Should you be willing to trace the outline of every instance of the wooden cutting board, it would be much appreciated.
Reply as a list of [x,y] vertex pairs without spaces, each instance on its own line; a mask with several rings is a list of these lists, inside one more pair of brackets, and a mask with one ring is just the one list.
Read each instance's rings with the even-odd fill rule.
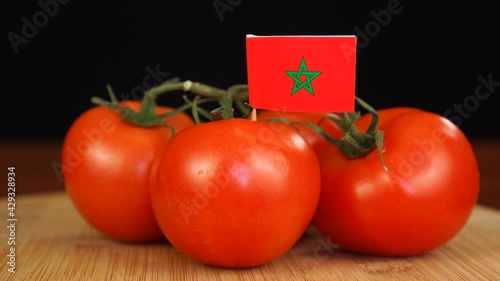
[[24,195],[16,197],[15,246],[15,273],[9,272],[10,246],[8,240],[12,233],[8,227],[12,221],[8,221],[6,196],[1,198],[0,235],[0,280],[65,280],[231,280],[441,280],[500,280],[500,211],[482,206],[477,206],[467,225],[454,239],[444,246],[430,253],[416,257],[402,258],[389,258],[351,254],[333,248],[313,230],[309,230],[304,236],[287,254],[272,262],[256,268],[238,270],[218,268],[203,265],[186,257],[166,242],[132,245],[119,243],[106,239],[86,224],[73,207],[64,191]]

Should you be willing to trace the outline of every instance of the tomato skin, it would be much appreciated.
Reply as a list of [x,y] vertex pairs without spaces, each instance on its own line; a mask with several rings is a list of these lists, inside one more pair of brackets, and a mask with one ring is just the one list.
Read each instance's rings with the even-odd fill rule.
[[[172,135],[167,127],[157,127],[145,128],[135,126],[121,120],[116,112],[110,110],[100,106],[96,106],[81,114],[73,123],[66,134],[62,149],[62,170],[65,188],[75,207],[87,222],[104,235],[115,240],[125,242],[142,242],[161,239],[163,236],[155,220],[151,205],[149,194],[149,180],[151,167],[156,154]],[[182,113],[164,120],[179,130],[195,124],[190,117]],[[137,101],[127,101],[120,103],[138,111],[141,103]],[[157,106],[157,114],[171,112],[172,108]]]
[[[284,112],[267,110],[258,112],[257,119],[262,121],[274,118],[284,118],[290,121],[298,121],[307,122],[318,126],[330,137],[337,140],[341,140],[343,133],[339,127],[333,122],[325,118],[329,113],[315,112]],[[295,124],[301,135],[315,150],[318,147],[329,143],[324,138],[307,126],[300,124]]]
[[[378,128],[383,127],[386,122],[390,121],[395,118],[402,114],[413,112],[419,112],[423,110],[411,107],[392,107],[390,108],[386,108],[378,110],[377,109],[377,113],[379,117]],[[363,115],[356,121],[355,125],[359,132],[365,133],[370,126],[372,119],[372,115],[368,113]]]
[[466,223],[476,203],[479,191],[479,171],[473,150],[466,136],[452,122],[436,114],[419,110],[386,109],[379,112],[381,123],[380,130],[384,131],[384,159],[389,170],[385,172],[382,168],[378,151],[374,150],[364,157],[353,159],[345,158],[335,146],[323,146],[317,155],[321,170],[322,191],[320,201],[312,223],[325,236],[347,250],[361,253],[394,256],[406,256],[426,253],[443,245],[455,236]]
[[170,140],[158,157],[152,178],[151,191],[153,209],[160,227],[171,244],[190,258],[209,265],[227,267],[249,267],[261,265],[279,257],[292,247],[309,225],[319,199],[320,183],[319,167],[313,150],[292,127],[282,124],[252,121],[238,118],[201,124],[184,130]]

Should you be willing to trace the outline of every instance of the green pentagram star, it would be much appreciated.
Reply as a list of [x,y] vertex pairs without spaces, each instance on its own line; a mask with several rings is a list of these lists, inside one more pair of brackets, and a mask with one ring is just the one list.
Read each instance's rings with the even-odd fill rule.
[[[306,63],[304,58],[303,57],[298,71],[284,71],[285,73],[295,81],[291,94],[292,95],[302,88],[303,88],[308,91],[311,95],[315,96],[311,81],[318,76],[323,72],[317,71],[308,71],[307,68]],[[301,76],[305,76],[305,81],[301,81]]]

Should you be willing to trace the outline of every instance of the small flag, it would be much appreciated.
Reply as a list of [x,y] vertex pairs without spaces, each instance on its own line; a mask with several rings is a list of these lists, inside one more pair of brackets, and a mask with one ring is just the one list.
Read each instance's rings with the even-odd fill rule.
[[246,35],[247,69],[250,105],[258,109],[304,112],[354,112],[355,94],[356,37],[352,35],[344,36],[264,36]]

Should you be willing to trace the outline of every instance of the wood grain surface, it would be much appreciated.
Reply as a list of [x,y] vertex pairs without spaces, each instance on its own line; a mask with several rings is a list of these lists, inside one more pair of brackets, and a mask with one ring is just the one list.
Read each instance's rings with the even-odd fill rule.
[[441,248],[421,256],[402,258],[392,258],[358,255],[344,252],[336,248],[312,229],[308,230],[292,249],[279,259],[259,267],[235,270],[206,266],[188,258],[171,246],[167,241],[145,244],[126,244],[114,242],[102,236],[88,225],[78,214],[64,191],[53,191],[16,196],[15,247],[15,273],[10,273],[8,264],[10,248],[7,241],[12,234],[7,226],[7,197],[1,197],[0,238],[0,280],[57,280],[197,280],[444,280],[500,280],[500,211],[484,206],[478,205],[465,228],[452,240]]

